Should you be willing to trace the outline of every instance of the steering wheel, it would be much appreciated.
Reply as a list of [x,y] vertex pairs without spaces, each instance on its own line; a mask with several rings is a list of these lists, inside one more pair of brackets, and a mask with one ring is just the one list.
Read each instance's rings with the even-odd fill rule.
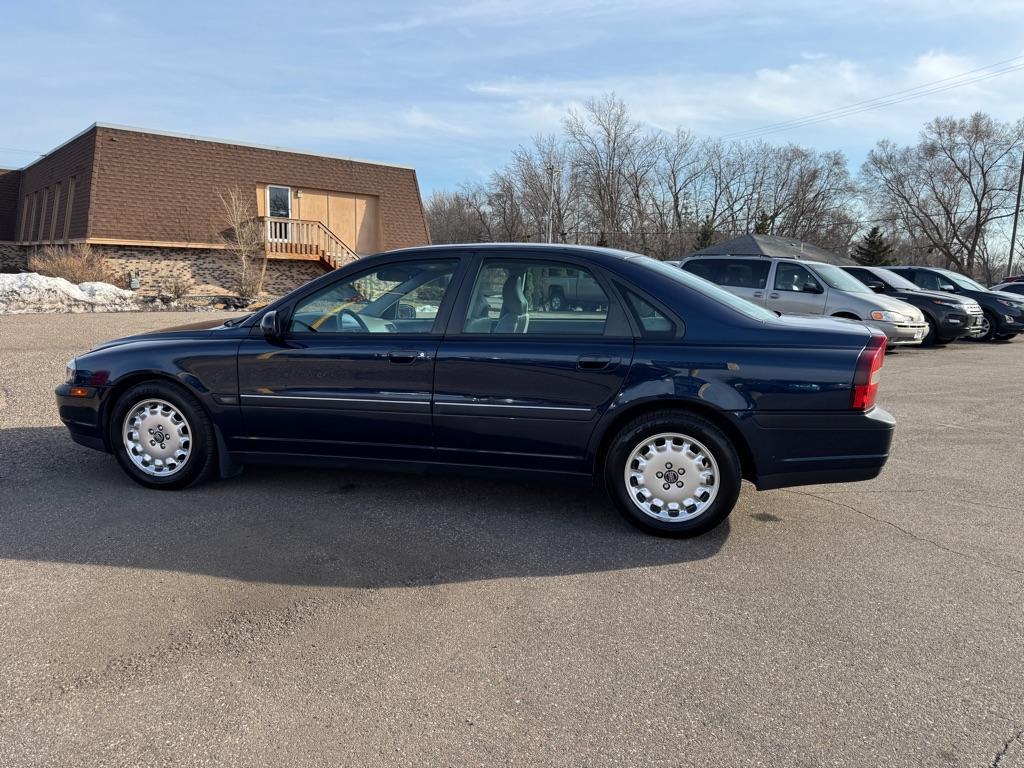
[[338,314],[339,320],[343,317],[348,316],[354,319],[362,332],[369,332],[369,329],[364,319],[359,314],[348,308],[343,308]]

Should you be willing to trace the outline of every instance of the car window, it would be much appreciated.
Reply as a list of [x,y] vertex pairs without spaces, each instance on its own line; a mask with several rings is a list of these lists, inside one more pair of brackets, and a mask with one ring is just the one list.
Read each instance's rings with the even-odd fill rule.
[[334,283],[298,302],[291,318],[289,331],[295,333],[430,333],[458,262],[454,259],[417,262],[397,262]]
[[777,262],[774,284],[774,291],[803,292],[806,285],[812,285],[821,290],[820,285],[811,272],[801,265],[781,261]]
[[878,276],[866,269],[862,268],[844,267],[844,271],[851,275],[865,284],[871,281],[880,282],[884,282]]
[[1024,294],[1024,283],[1010,283],[996,290],[1013,293],[1020,294]]
[[854,278],[842,269],[836,266],[827,264],[816,264],[814,268],[819,278],[826,283],[829,287],[851,293],[872,293],[871,289],[859,280]]
[[914,270],[913,280],[917,285],[926,290],[938,291],[943,290],[949,291],[956,290],[952,282],[940,274],[929,270]]
[[463,332],[477,334],[574,335],[603,335],[606,329],[609,303],[607,295],[593,275],[586,269],[553,262],[502,260],[485,262],[475,281],[463,325]]
[[939,274],[944,278],[964,289],[970,290],[981,291],[987,290],[984,286],[970,278],[961,274],[948,270],[944,270]]
[[633,313],[642,328],[644,336],[666,336],[675,334],[675,324],[663,313],[642,297],[627,289],[623,289]]
[[915,291],[919,289],[917,285],[902,275],[888,269],[882,268],[876,268],[873,274],[878,275],[880,280],[888,284],[889,286],[898,290],[906,290]]
[[718,283],[723,286],[751,288],[756,289],[765,289],[770,269],[770,261],[758,258],[748,258],[746,259],[726,259],[718,260],[720,269]]

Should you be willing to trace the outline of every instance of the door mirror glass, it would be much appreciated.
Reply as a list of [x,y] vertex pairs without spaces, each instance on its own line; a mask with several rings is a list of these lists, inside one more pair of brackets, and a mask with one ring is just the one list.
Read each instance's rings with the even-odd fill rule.
[[397,313],[399,319],[408,319],[406,320],[416,319],[417,313],[415,306],[408,303],[399,303]]
[[272,310],[262,316],[260,322],[260,327],[265,338],[269,340],[278,340],[282,335],[282,330],[280,317],[276,311]]
[[802,292],[814,294],[819,294],[823,293],[822,287],[816,282],[812,280],[803,283]]

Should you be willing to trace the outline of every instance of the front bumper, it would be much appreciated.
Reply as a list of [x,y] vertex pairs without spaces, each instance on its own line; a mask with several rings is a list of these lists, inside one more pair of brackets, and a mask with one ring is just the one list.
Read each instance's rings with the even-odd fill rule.
[[1001,335],[1006,334],[1017,334],[1024,333],[1024,314],[1013,315],[1005,311],[1000,311],[998,315],[996,326],[996,332]]
[[[101,451],[109,452],[101,425],[100,412],[100,404],[102,396],[102,387],[80,387],[65,383],[56,387],[55,393],[60,419],[68,429],[72,439],[77,443]],[[77,390],[84,390],[86,394],[74,395],[70,394],[73,388]]]
[[976,333],[981,327],[983,315],[980,310],[974,313],[952,309],[937,312],[936,332],[940,339],[956,339]]
[[887,461],[895,428],[895,421],[891,415],[876,407],[864,412],[853,411],[810,413],[767,413],[740,418],[739,424],[746,438],[756,465],[755,485],[761,490],[803,485],[836,483],[868,480],[878,476]]
[[906,345],[916,345],[921,344],[927,333],[928,327],[926,322],[916,323],[903,323],[881,322],[873,320],[864,321],[869,325],[877,328],[887,336],[887,345],[891,346]]

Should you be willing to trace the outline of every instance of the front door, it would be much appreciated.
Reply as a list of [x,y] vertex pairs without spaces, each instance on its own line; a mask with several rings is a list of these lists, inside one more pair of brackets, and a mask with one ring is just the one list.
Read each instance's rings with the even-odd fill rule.
[[773,279],[766,304],[768,308],[784,314],[813,315],[823,315],[826,304],[826,297],[825,289],[813,274],[803,265],[787,261],[777,261]]
[[432,457],[431,397],[435,360],[446,305],[459,264],[456,258],[401,260],[341,279],[295,301],[283,340],[270,342],[258,330],[241,344],[238,365],[240,394],[249,450],[296,454],[366,457],[414,461]]
[[[447,334],[438,351],[435,373],[434,402],[435,439],[440,461],[583,472],[586,449],[595,424],[617,395],[632,361],[633,341],[623,310],[607,285],[583,266],[544,259],[514,258],[486,258],[453,313]],[[550,309],[546,276],[576,269],[587,272],[586,278],[599,286],[603,295],[593,297],[593,309]]]
[[290,242],[290,224],[287,220],[292,218],[292,197],[291,188],[286,186],[268,185],[267,189],[268,239],[275,242]]

